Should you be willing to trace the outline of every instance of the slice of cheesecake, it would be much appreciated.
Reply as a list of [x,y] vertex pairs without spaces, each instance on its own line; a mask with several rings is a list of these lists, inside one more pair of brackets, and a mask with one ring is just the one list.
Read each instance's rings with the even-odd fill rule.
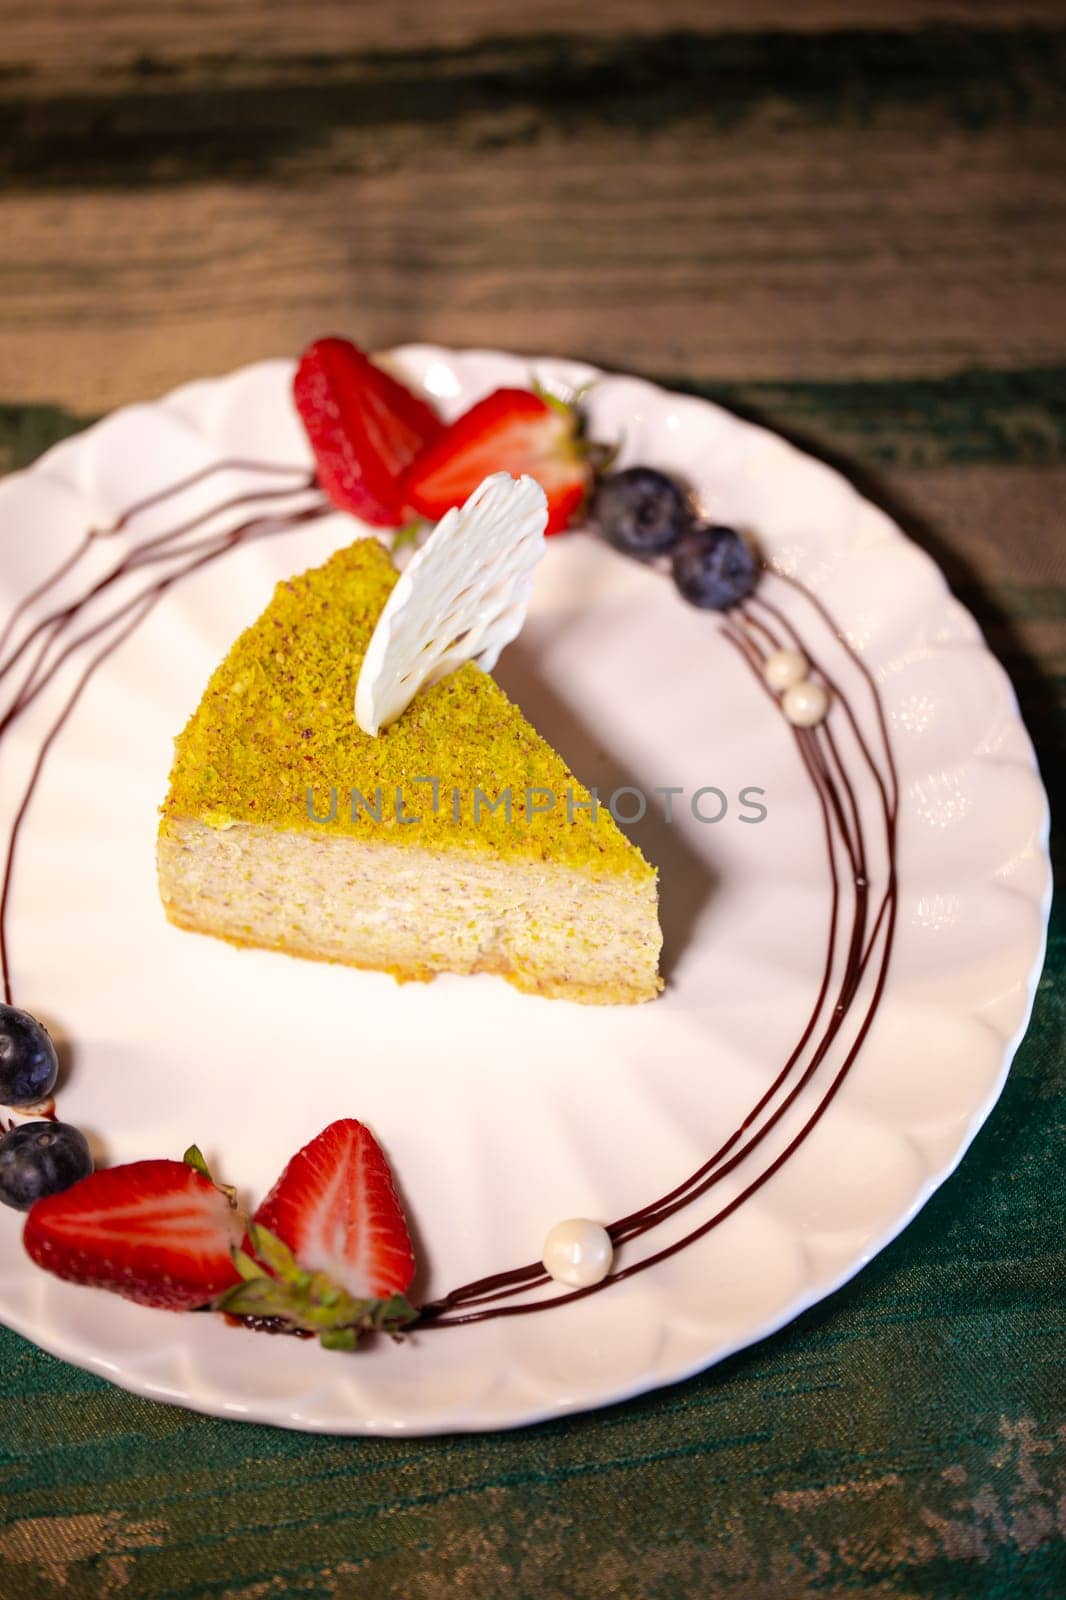
[[418,695],[399,719],[374,738],[361,731],[352,714],[353,689],[367,644],[398,575],[383,547],[372,538],[338,551],[325,565],[278,586],[267,610],[237,641],[211,678],[196,712],[179,737],[158,839],[159,885],[167,916],[178,926],[231,941],[426,980],[441,972],[501,974],[521,990],[588,1003],[635,1003],[660,991],[656,873],[488,674],[470,662]]

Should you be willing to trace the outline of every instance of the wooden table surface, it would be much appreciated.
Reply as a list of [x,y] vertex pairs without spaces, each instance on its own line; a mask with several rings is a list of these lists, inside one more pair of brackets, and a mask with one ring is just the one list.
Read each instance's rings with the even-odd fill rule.
[[[340,331],[373,348],[415,339],[572,355],[692,388],[768,422],[839,463],[939,559],[1013,675],[1048,774],[1063,755],[1060,708],[1066,672],[1066,2],[1042,0],[546,0],[503,7],[490,0],[188,0],[0,0],[0,472],[106,409]],[[0,1537],[0,1575],[17,1567],[21,1595],[393,1595],[717,1597],[1066,1594],[1061,1542],[1051,1546],[1052,1436],[1062,1417],[1039,1361],[1061,1151],[1050,1130],[1065,958],[1060,947],[1033,1035],[991,1134],[916,1227],[847,1293],[727,1370],[650,1402],[525,1437],[411,1447],[301,1440],[161,1413],[8,1339],[0,1465],[16,1520]],[[378,1500],[371,1534],[332,1493],[356,1466]],[[286,1567],[278,1530],[299,1506],[312,1543]],[[26,1385],[50,1397],[51,1433],[19,1418]],[[830,1411],[789,1376],[829,1364]],[[941,1289],[956,1308],[977,1306],[965,1340],[938,1309]],[[557,1521],[561,1494],[586,1518],[575,1530]],[[907,1377],[889,1391],[876,1378],[885,1361]],[[1014,1489],[993,1487],[1018,1450]],[[931,1420],[950,1391],[950,1429]],[[773,1439],[751,1431],[774,1414]]]
[[[963,592],[977,581],[1061,582],[1061,509],[1066,497],[1062,408],[1066,354],[1066,8],[1061,0],[657,0],[591,0],[577,11],[561,0],[501,8],[491,0],[281,3],[276,0],[201,0],[157,12],[140,0],[0,0],[0,403],[0,466],[22,460],[71,414],[85,417],[263,356],[296,352],[311,336],[338,329],[375,348],[413,339],[568,354],[694,386],[763,417],[858,469],[874,469],[882,498],[931,545]],[[983,433],[958,472],[930,420],[963,409]],[[1054,618],[1034,614],[1015,622],[1011,637],[1046,655]]]
[[499,7],[488,1],[278,5],[275,0],[212,0],[154,11],[141,0],[0,0],[0,232],[3,254],[0,336],[5,394],[97,411],[265,354],[291,351],[328,326],[378,346],[413,338],[564,352],[639,371],[734,380],[943,376],[971,366],[1003,370],[1062,358],[1066,199],[1060,102],[1066,66],[1062,0],[993,0],[969,6],[934,0],[717,0],[612,0]]

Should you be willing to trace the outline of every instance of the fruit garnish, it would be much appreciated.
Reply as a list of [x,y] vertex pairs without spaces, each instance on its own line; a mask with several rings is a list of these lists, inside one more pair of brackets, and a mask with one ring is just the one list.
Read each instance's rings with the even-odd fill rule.
[[300,1266],[291,1250],[273,1232],[254,1223],[249,1224],[248,1238],[251,1249],[234,1251],[234,1262],[243,1282],[225,1291],[213,1305],[216,1310],[279,1330],[317,1335],[321,1344],[328,1349],[354,1350],[362,1333],[383,1332],[394,1338],[418,1315],[402,1293],[369,1297],[353,1296],[323,1271],[310,1271]]
[[656,469],[637,466],[604,477],[597,486],[591,509],[591,518],[607,541],[622,551],[640,559],[646,559],[671,549],[692,526],[694,518],[688,499],[674,481]]
[[93,1159],[85,1136],[73,1125],[53,1120],[30,1121],[12,1128],[0,1137],[0,1202],[19,1210],[27,1210],[38,1200],[63,1192],[93,1171]]
[[362,1331],[397,1332],[416,1315],[404,1296],[414,1274],[414,1259],[406,1224],[386,1158],[368,1128],[353,1118],[333,1122],[293,1157],[249,1225],[247,1246],[233,1254],[243,1282],[217,1299],[215,1308],[233,1315],[280,1318],[296,1327],[314,1332],[331,1348],[353,1348]]
[[400,477],[422,448],[438,436],[443,427],[433,410],[346,339],[331,337],[314,341],[300,357],[293,383],[294,400],[314,451],[319,484],[335,506],[377,526],[395,526],[404,520],[404,502],[397,489]]
[[470,659],[491,672],[502,650],[520,631],[531,595],[533,571],[545,553],[546,498],[539,484],[528,476],[516,481],[505,473],[496,473],[482,482],[463,506],[447,512],[400,576],[379,617],[362,662],[355,693],[355,716],[362,730],[373,736],[400,716],[423,686],[432,685]]
[[759,562],[756,552],[740,533],[730,527],[699,525],[685,535],[673,549],[672,568],[675,581],[682,596],[692,604],[705,609],[726,610],[737,604],[753,591],[758,578]]
[[579,415],[573,407],[528,390],[499,389],[480,401],[444,430],[418,454],[403,479],[403,498],[411,508],[434,520],[465,502],[486,476],[499,472],[533,477],[546,492],[549,510],[546,534],[564,530],[584,505],[591,481],[591,467],[579,433]]
[[306,1269],[324,1271],[356,1298],[383,1297],[407,1291],[414,1273],[414,1259],[408,1231],[386,1158],[370,1130],[356,1119],[335,1120],[293,1157],[254,1215],[252,1222],[281,1238]]
[[188,1161],[144,1160],[96,1171],[59,1194],[38,1200],[29,1211],[23,1237],[28,1254],[40,1266],[69,1282],[107,1289],[143,1305],[185,1311],[210,1304],[224,1289],[241,1280],[231,1254],[243,1237],[244,1221],[237,1211],[232,1192],[215,1185],[194,1146]]
[[35,1104],[44,1100],[52,1093],[58,1073],[58,1060],[52,1040],[44,1026],[29,1013],[16,1007],[2,1004],[0,1008],[0,1104],[12,1107]]

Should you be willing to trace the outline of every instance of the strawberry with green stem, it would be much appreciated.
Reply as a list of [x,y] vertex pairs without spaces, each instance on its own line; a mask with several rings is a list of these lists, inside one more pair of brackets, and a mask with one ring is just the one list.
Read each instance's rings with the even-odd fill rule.
[[315,1333],[326,1347],[352,1349],[363,1332],[399,1333],[416,1315],[405,1296],[414,1274],[414,1258],[405,1220],[385,1156],[367,1127],[354,1119],[342,1119],[331,1124],[294,1156],[249,1224],[246,1247],[234,1252],[234,1262],[243,1281],[215,1301],[215,1309],[255,1319],[278,1319],[292,1330]]
[[586,501],[592,480],[593,462],[582,434],[579,410],[542,390],[499,389],[482,399],[426,444],[407,469],[401,484],[401,498],[413,511],[437,521],[450,509],[465,502],[487,475],[503,471],[517,477],[527,473],[543,487],[550,507],[546,534],[562,532],[578,516]]

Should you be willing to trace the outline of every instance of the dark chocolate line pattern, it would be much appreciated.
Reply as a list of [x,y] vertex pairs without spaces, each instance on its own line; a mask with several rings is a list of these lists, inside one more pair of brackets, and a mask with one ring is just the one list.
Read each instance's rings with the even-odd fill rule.
[[[132,560],[123,564],[94,586],[87,599],[94,599],[116,579],[142,567],[178,557],[192,557],[185,570],[191,571],[242,542],[250,542],[268,532],[276,532],[305,520],[307,509],[316,517],[325,514],[326,508],[315,505],[278,516],[255,515],[228,532],[214,534],[161,556],[155,550],[144,561]],[[97,636],[121,616],[135,609],[139,597],[135,594],[108,616],[98,621],[69,641],[52,662],[46,659],[51,646],[77,618],[83,606],[73,604],[57,614],[58,622],[0,720],[0,735],[19,717],[48,686],[65,661],[81,646]],[[169,578],[163,581],[164,590],[172,585]]]
[[[302,487],[301,480],[306,480],[306,486],[314,486],[316,475],[301,467],[282,467],[277,464],[256,462],[238,458],[225,458],[209,464],[184,478],[131,504],[109,527],[89,529],[67,557],[50,573],[21,598],[0,629],[0,654],[18,621],[36,601],[52,590],[78,563],[91,547],[100,540],[112,537],[125,529],[131,521],[158,505],[181,494],[223,471],[261,472],[270,475],[288,475],[297,480],[293,492]],[[216,504],[203,513],[197,523],[217,515],[223,508]],[[158,539],[144,542],[148,548],[159,543]],[[0,667],[0,677],[8,669]]]
[[[896,912],[895,811],[898,782],[882,713],[878,722],[885,739],[890,790],[885,783],[848,701],[834,681],[834,701],[845,706],[866,767],[875,779],[882,799],[889,866],[884,897],[868,940],[864,945],[869,893],[865,842],[857,796],[829,728],[792,730],[803,763],[813,783],[822,811],[833,894],[828,953],[816,1005],[801,1038],[778,1075],[735,1132],[701,1167],[665,1196],[607,1227],[615,1247],[639,1237],[699,1198],[755,1151],[808,1086],[846,1021],[879,939],[883,944],[872,995],[850,1049],[815,1108],[786,1147],[734,1200],[680,1239],[631,1264],[620,1266],[598,1284],[529,1302],[500,1304],[519,1292],[541,1288],[551,1281],[539,1262],[468,1283],[423,1307],[416,1327],[443,1327],[539,1311],[599,1292],[662,1261],[710,1232],[767,1182],[813,1131],[840,1089],[867,1036],[883,995],[892,946]],[[810,1038],[831,980],[839,898],[839,878],[833,839],[838,838],[851,867],[855,901],[844,973],[831,1016],[808,1064],[777,1109],[744,1145],[734,1148],[786,1082]],[[722,633],[747,663],[760,687],[775,702],[762,676],[763,659],[752,635],[761,634],[772,650],[787,642],[764,623],[755,623],[749,606],[743,613],[744,630],[725,621]],[[820,606],[819,613],[868,680],[880,708],[879,696],[870,674]],[[787,623],[790,641],[802,647],[798,633]]]
[[[324,498],[289,511],[252,516],[231,529],[210,534],[176,550],[164,548],[224,510],[300,493],[314,487],[314,478],[300,468],[301,480],[290,488],[250,491],[217,505],[172,529],[139,542],[79,599],[52,613],[46,649],[71,629],[83,608],[121,577],[163,559],[175,562],[172,570],[155,579],[74,638],[45,666],[45,652],[40,653],[0,720],[0,739],[54,680],[66,661],[95,639],[125,622],[92,658],[45,733],[7,835],[3,872],[0,878],[0,976],[5,1004],[14,1003],[7,923],[18,841],[29,806],[41,777],[48,754],[93,674],[133,632],[169,589],[230,550],[328,515],[333,509]],[[224,461],[204,469],[127,509],[109,532],[123,528],[141,512],[179,494],[223,468],[255,469],[256,463]],[[40,599],[69,571],[99,533],[93,530],[31,594]],[[25,596],[4,631],[7,636],[14,620],[25,611],[29,599]],[[0,671],[0,679],[24,649],[25,639]],[[269,466],[268,472],[289,471]]]
[[[866,665],[838,631],[824,606],[795,580],[784,578],[812,607],[865,677],[874,701],[887,772],[886,782],[848,698],[807,648],[793,623],[760,593],[740,610],[738,621],[723,620],[722,635],[736,649],[776,709],[778,701],[763,679],[764,653],[787,643],[802,650],[848,721],[864,767],[877,783],[885,825],[888,872],[881,903],[868,932],[870,877],[867,845],[858,798],[832,728],[789,729],[820,806],[831,889],[824,972],[808,1020],[783,1066],[739,1125],[701,1166],[664,1195],[608,1225],[615,1249],[643,1236],[694,1203],[757,1151],[811,1082],[845,1024],[877,948],[881,946],[872,995],[849,1050],[810,1115],[782,1151],[728,1204],[680,1238],[636,1261],[616,1267],[601,1283],[542,1299],[514,1302],[515,1295],[545,1287],[551,1280],[539,1261],[463,1284],[420,1309],[415,1328],[444,1327],[543,1310],[602,1291],[670,1257],[719,1225],[770,1179],[809,1136],[837,1094],[871,1027],[886,982],[896,915],[895,845],[898,780],[878,689]],[[0,667],[0,680],[23,658],[31,641],[44,634],[44,642],[0,724],[0,737],[50,684],[65,662],[101,634],[120,626],[90,660],[45,734],[10,829],[0,893],[0,970],[6,1002],[13,1003],[6,921],[18,838],[50,750],[96,670],[139,626],[170,587],[239,545],[326,515],[332,508],[321,498],[296,510],[254,515],[230,529],[176,545],[219,514],[315,489],[314,474],[291,468],[295,485],[240,493],[134,546],[81,597],[41,618]],[[109,531],[91,530],[71,554],[21,601],[0,634],[0,648],[21,616],[69,573],[94,540],[123,529],[140,514],[226,468],[286,473],[291,470],[257,462],[219,462],[127,508]],[[49,661],[48,652],[67,634],[83,609],[122,577],[163,560],[177,564],[72,639]],[[831,991],[841,935],[842,884],[838,853],[847,866],[853,898],[844,965],[829,1015],[815,1035]],[[790,1081],[813,1039],[810,1060]]]
[[[205,522],[226,511],[241,508],[264,501],[291,497],[313,487],[314,480],[305,476],[291,487],[244,492],[206,510],[173,528],[142,542],[129,551],[82,596],[39,619],[0,665],[0,683],[17,666],[33,642],[44,634],[45,640],[28,675],[31,681],[40,668],[55,637],[72,618],[111,586],[136,569],[184,552],[171,548],[177,539],[202,527]],[[91,531],[72,554],[35,592],[42,595],[54,585],[101,534]],[[9,622],[6,634],[22,607]]]
[[[805,652],[811,665],[823,680],[843,710],[864,760],[874,773],[881,799],[885,823],[888,852],[886,889],[871,938],[875,937],[887,910],[889,891],[894,897],[897,887],[897,869],[896,848],[898,821],[899,785],[883,703],[877,684],[867,664],[842,635],[823,603],[794,579],[778,572],[778,577],[802,596],[822,621],[834,634],[865,681],[872,701],[879,737],[883,746],[888,778],[887,787],[878,769],[849,699],[841,693],[837,682],[810,652]],[[758,594],[752,599],[785,630],[785,643],[802,649],[802,642],[794,626],[779,608]]]

